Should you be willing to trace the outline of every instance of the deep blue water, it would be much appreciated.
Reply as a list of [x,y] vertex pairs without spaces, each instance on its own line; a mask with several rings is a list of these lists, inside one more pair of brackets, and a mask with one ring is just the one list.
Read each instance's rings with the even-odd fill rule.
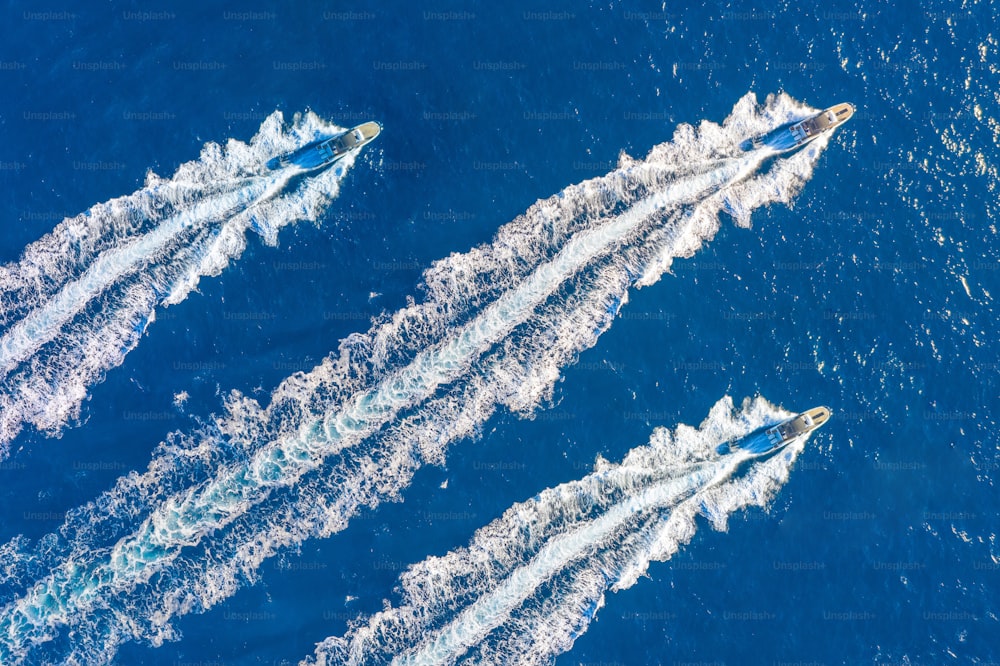
[[755,210],[749,230],[724,221],[717,236],[652,286],[632,291],[611,327],[570,366],[531,421],[500,408],[475,437],[451,446],[445,466],[423,466],[397,502],[364,513],[345,530],[268,559],[256,580],[203,613],[178,618],[182,638],[157,648],[128,642],[117,651],[117,662],[155,664],[294,664],[357,617],[381,610],[406,566],[466,545],[474,531],[543,489],[587,475],[597,454],[616,462],[659,426],[698,425],[721,396],[762,396],[792,411],[829,404],[834,419],[808,443],[770,509],[734,513],[726,533],[702,526],[691,542],[629,589],[613,594],[559,664],[790,663],[992,663],[1000,660],[996,601],[1000,587],[997,496],[998,326],[998,102],[997,6],[923,2],[903,10],[864,2],[826,8],[800,3],[771,11],[745,4],[711,3],[692,10],[633,3],[394,6],[235,6],[181,2],[157,11],[121,4],[92,9],[7,3],[0,26],[0,165],[0,261],[10,263],[63,219],[142,187],[148,168],[166,178],[210,141],[249,140],[274,109],[290,116],[306,109],[343,126],[375,118],[384,131],[358,158],[320,222],[286,226],[274,248],[249,233],[247,251],[180,304],[160,309],[136,348],[89,391],[81,422],[52,439],[26,427],[0,470],[0,542],[56,531],[64,513],[93,499],[131,469],[144,470],[155,447],[173,430],[188,431],[222,409],[223,396],[234,389],[263,401],[292,372],[310,369],[373,316],[403,308],[433,261],[485,242],[537,200],[615,168],[620,150],[640,159],[681,123],[722,122],[743,95],[783,92],[815,108],[849,100],[858,113],[833,136],[794,204]]

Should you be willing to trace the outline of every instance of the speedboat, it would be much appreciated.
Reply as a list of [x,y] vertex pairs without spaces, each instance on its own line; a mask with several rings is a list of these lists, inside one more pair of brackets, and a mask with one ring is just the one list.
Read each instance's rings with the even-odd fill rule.
[[738,450],[743,450],[756,455],[761,455],[771,453],[784,447],[801,437],[824,425],[830,418],[830,408],[820,406],[799,414],[788,420],[772,426],[759,430],[733,442],[723,444],[718,447],[718,453],[725,454]]
[[855,112],[852,105],[848,103],[841,103],[827,109],[816,115],[792,125],[789,130],[795,140],[795,147],[803,145],[813,140],[819,136],[836,128],[851,118]]
[[367,122],[333,137],[318,140],[310,143],[288,154],[270,160],[267,165],[270,170],[296,165],[304,169],[314,169],[327,166],[341,159],[353,151],[359,150],[377,137],[382,129],[377,122]]
[[771,131],[764,135],[746,141],[740,146],[744,150],[756,149],[767,146],[777,152],[781,153],[797,149],[840,126],[852,117],[854,113],[854,107],[848,103],[841,103],[828,108],[817,114],[792,124],[783,126]]

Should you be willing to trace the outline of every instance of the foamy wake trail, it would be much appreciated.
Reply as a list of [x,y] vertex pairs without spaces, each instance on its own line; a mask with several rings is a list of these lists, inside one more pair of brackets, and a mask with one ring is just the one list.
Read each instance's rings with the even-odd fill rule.
[[680,425],[674,432],[656,428],[648,444],[632,450],[620,465],[599,460],[594,472],[584,478],[545,490],[529,501],[514,505],[495,521],[477,531],[469,546],[412,566],[402,575],[398,589],[402,603],[353,624],[346,636],[326,638],[304,664],[361,664],[440,665],[462,662],[500,664],[550,664],[555,656],[568,650],[605,603],[605,593],[631,587],[654,560],[667,560],[696,533],[696,514],[706,516],[716,529],[725,530],[730,514],[746,506],[766,506],[787,478],[792,465],[805,442],[804,438],[768,458],[756,458],[741,450],[720,457],[716,446],[791,416],[761,398],[747,399],[737,413],[729,396],[719,401],[698,429]]
[[772,202],[788,202],[809,178],[824,143],[820,139],[801,151],[778,157],[770,149],[742,152],[741,141],[811,113],[785,96],[770,97],[762,108],[748,94],[723,125],[679,126],[672,141],[654,148],[643,162],[622,156],[620,168],[606,176],[566,188],[500,229],[493,243],[439,261],[423,274],[426,298],[378,321],[368,333],[352,335],[313,371],[294,375],[276,389],[267,408],[236,392],[229,397],[226,413],[198,432],[175,436],[160,446],[146,473],[123,476],[112,490],[70,514],[62,529],[34,546],[19,538],[0,548],[6,568],[0,571],[0,584],[13,591],[0,611],[0,659],[31,659],[37,654],[89,663],[109,661],[123,640],[145,640],[155,644],[175,636],[173,617],[210,607],[256,577],[261,563],[278,552],[344,529],[359,509],[397,498],[421,465],[442,461],[451,442],[474,434],[499,406],[528,415],[550,396],[558,374],[610,326],[630,287],[655,282],[674,258],[689,256],[716,233],[722,209],[746,225],[753,209]]
[[52,232],[26,248],[19,262],[0,267],[0,459],[26,422],[49,434],[58,434],[69,420],[77,418],[89,387],[122,362],[125,355],[135,347],[158,306],[180,303],[204,276],[217,274],[245,248],[247,229],[252,228],[273,244],[281,227],[297,220],[315,220],[337,193],[339,182],[350,163],[303,178],[295,167],[269,173],[264,165],[269,158],[303,145],[318,136],[330,136],[339,129],[310,113],[296,117],[291,126],[283,126],[281,112],[273,113],[248,145],[231,139],[225,147],[207,143],[198,160],[182,165],[169,181],[148,173],[146,186],[134,194],[97,205],[81,215],[64,220]]

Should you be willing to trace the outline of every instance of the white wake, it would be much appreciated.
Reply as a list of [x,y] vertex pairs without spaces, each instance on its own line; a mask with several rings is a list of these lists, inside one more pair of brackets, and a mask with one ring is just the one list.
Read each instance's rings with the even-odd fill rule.
[[0,459],[6,455],[10,443],[27,423],[53,436],[78,416],[89,389],[135,348],[158,308],[183,301],[203,276],[216,275],[243,252],[249,228],[274,245],[279,228],[299,220],[317,220],[338,192],[339,183],[354,159],[352,154],[334,168],[312,173],[292,188],[288,183],[301,173],[297,166],[270,173],[265,165],[269,157],[292,150],[317,137],[334,135],[339,129],[308,112],[284,127],[280,112],[273,113],[248,145],[231,139],[226,146],[206,144],[199,159],[182,165],[169,181],[149,173],[145,187],[131,195],[96,205],[77,217],[66,219],[47,235],[26,248],[18,263],[0,266]]
[[717,403],[699,428],[656,429],[647,445],[632,450],[620,465],[599,461],[591,475],[544,491],[529,501],[512,506],[501,517],[476,532],[469,546],[413,565],[400,577],[400,604],[352,624],[347,636],[327,638],[303,664],[398,665],[473,663],[506,664],[546,664],[570,648],[605,603],[605,593],[631,587],[654,560],[667,560],[696,533],[698,514],[708,518],[716,529],[725,530],[729,516],[742,507],[767,505],[785,481],[806,437],[765,458],[741,451],[719,456],[717,446],[791,416],[761,398],[747,399],[738,411],[728,396]]

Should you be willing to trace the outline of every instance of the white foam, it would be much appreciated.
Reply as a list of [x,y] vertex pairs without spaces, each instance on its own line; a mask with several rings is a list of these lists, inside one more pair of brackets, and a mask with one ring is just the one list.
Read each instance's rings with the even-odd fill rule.
[[[799,180],[755,172],[768,153],[742,153],[737,148],[744,132],[759,133],[774,127],[769,118],[802,109],[786,97],[775,97],[762,109],[744,99],[734,112],[746,116],[722,126],[680,127],[672,143],[656,147],[645,161],[623,159],[622,167],[608,175],[566,188],[500,229],[493,243],[438,261],[424,275],[426,299],[379,319],[368,333],[352,335],[314,371],[295,374],[275,390],[266,408],[234,392],[225,413],[199,431],[164,442],[146,473],[123,476],[113,490],[73,513],[39,558],[26,552],[6,575],[7,588],[25,590],[0,611],[0,653],[27,654],[57,635],[74,632],[72,657],[110,659],[119,641],[141,638],[155,643],[173,637],[172,617],[208,608],[256,577],[260,564],[280,550],[344,529],[360,508],[397,498],[421,464],[443,461],[450,443],[473,434],[500,405],[528,415],[550,396],[560,371],[608,329],[629,288],[666,257],[687,256],[714,235],[728,193],[739,186],[758,202],[783,201],[808,178],[816,155],[800,152],[777,160],[795,162]],[[46,602],[57,597],[59,613]]]
[[269,243],[276,243],[278,229],[297,220],[316,220],[337,192],[339,181],[353,160],[353,156],[288,192],[283,191],[296,169],[268,172],[264,164],[272,157],[339,129],[310,113],[296,117],[290,127],[283,127],[281,112],[273,113],[248,145],[231,139],[225,148],[208,143],[199,160],[182,165],[169,181],[149,173],[145,187],[134,194],[97,205],[77,217],[66,219],[46,236],[26,248],[20,261],[0,268],[0,459],[26,422],[49,434],[58,434],[68,421],[77,417],[88,390],[136,346],[158,307],[182,302],[203,276],[216,275],[244,250],[247,230],[253,228]]
[[[529,501],[514,505],[495,521],[477,531],[468,547],[412,565],[399,579],[401,603],[369,618],[355,620],[346,636],[326,638],[304,664],[450,664],[467,659],[472,663],[547,664],[557,655],[568,650],[605,603],[605,592],[631,587],[654,560],[666,560],[695,534],[697,514],[707,515],[717,529],[725,525],[718,519],[748,505],[766,506],[783,483],[805,439],[765,460],[755,460],[742,451],[720,457],[715,449],[720,443],[791,416],[762,398],[746,399],[737,413],[729,397],[719,401],[698,429],[682,426],[673,432],[657,428],[647,445],[632,450],[620,465],[603,463],[597,471],[579,480],[548,489]],[[746,473],[734,475],[747,464]]]

